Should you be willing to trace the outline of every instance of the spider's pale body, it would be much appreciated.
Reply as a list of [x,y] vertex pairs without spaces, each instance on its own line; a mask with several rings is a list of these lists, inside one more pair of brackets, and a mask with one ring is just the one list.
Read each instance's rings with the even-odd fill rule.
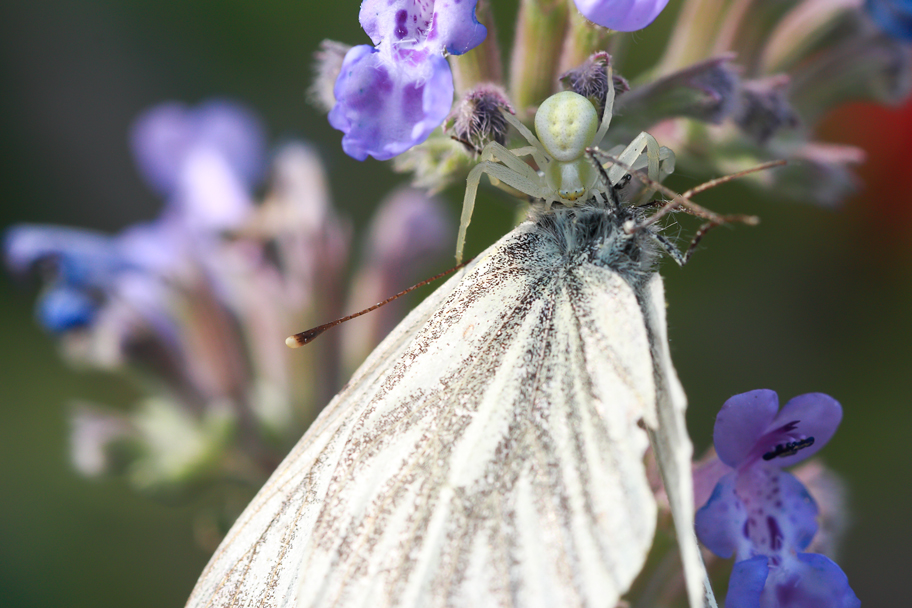
[[[608,179],[598,179],[603,172],[586,152],[601,142],[609,127],[615,94],[613,87],[609,86],[601,122],[592,103],[581,95],[568,91],[558,93],[545,100],[538,109],[534,121],[537,137],[515,117],[505,111],[504,116],[531,145],[510,150],[497,142],[489,142],[481,152],[480,161],[468,175],[456,253],[457,262],[461,262],[467,229],[470,222],[481,175],[486,172],[494,184],[502,183],[532,198],[543,201],[547,208],[556,203],[573,207],[577,201],[587,201],[593,198],[603,203],[612,198],[609,190],[617,186],[628,172],[624,167],[641,168],[645,166],[650,180],[659,181],[673,170],[674,155],[668,148],[661,148],[652,136],[644,131],[616,156],[620,162],[603,171]],[[538,172],[523,159],[530,155],[538,167]],[[612,83],[612,71],[608,66],[608,82]]]
[[587,99],[573,92],[565,91],[549,97],[539,108],[535,117],[535,129],[540,141],[552,160],[547,166],[546,178],[548,187],[561,200],[574,201],[583,196],[596,182],[598,175],[596,170],[584,155],[586,149],[592,146],[598,129],[598,119],[594,107]]

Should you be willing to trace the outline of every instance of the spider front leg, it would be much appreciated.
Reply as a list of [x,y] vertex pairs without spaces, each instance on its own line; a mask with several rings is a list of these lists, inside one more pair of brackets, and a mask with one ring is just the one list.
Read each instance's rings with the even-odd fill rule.
[[613,69],[610,63],[610,57],[606,63],[607,85],[607,90],[603,112],[600,125],[594,140],[595,144],[598,145],[604,137],[608,131],[613,113],[613,106],[615,99],[615,91],[613,81]]
[[621,163],[616,163],[608,169],[608,177],[609,185],[613,187],[629,172],[627,167],[635,167],[637,161],[645,150],[647,159],[647,177],[656,183],[661,180],[660,167],[660,146],[653,136],[645,132],[641,132],[621,153],[616,159]]
[[[543,181],[533,170],[504,147],[499,147],[511,157],[510,164],[520,163],[526,169],[516,169],[488,160],[482,161],[471,170],[467,178],[465,194],[457,239],[456,254],[457,265],[462,261],[467,229],[470,223],[481,176],[484,173],[503,182],[519,191],[535,198],[550,198],[547,191],[547,186]],[[485,151],[493,144],[489,143]]]
[[526,147],[515,150],[511,150],[500,144],[492,141],[487,144],[482,151],[480,158],[480,162],[489,161],[499,161],[508,167],[528,178],[531,181],[536,181],[538,177],[534,169],[531,167],[519,157],[519,153],[533,154],[534,147]]

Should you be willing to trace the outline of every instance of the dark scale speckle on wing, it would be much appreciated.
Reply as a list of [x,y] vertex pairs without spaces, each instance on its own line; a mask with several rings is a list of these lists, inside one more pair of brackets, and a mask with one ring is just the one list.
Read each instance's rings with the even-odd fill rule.
[[200,579],[188,606],[614,606],[639,571],[652,541],[657,510],[642,461],[648,442],[639,420],[655,417],[654,363],[639,301],[641,287],[651,275],[654,253],[639,242],[645,237],[620,233],[620,221],[601,208],[557,209],[515,229],[421,305],[380,346],[326,410],[240,518]]

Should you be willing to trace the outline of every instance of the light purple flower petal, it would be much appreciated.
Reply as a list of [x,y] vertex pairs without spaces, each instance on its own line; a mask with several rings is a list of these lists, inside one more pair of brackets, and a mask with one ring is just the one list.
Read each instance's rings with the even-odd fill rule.
[[574,0],[579,11],[589,20],[599,25],[613,30],[628,32],[643,29],[654,21],[667,4],[669,0]]
[[181,185],[181,174],[188,157],[198,150],[206,149],[221,156],[230,168],[247,187],[251,187],[262,174],[264,159],[264,135],[259,120],[250,112],[238,104],[225,101],[212,101],[192,109],[178,103],[164,103],[144,113],[134,124],[131,131],[131,143],[140,173],[151,187],[166,197],[175,196]]
[[760,600],[770,571],[768,558],[762,555],[735,563],[730,578],[725,604],[725,608],[761,608]]
[[762,389],[752,391],[734,396],[726,401],[716,418],[713,439],[719,459],[735,469],[742,464],[752,452],[756,443],[768,430],[776,415],[778,408],[778,396],[774,391]]
[[375,45],[379,46],[383,43],[395,47],[401,47],[429,51],[434,54],[441,54],[444,50],[453,55],[462,54],[480,44],[486,36],[486,28],[477,21],[475,14],[477,0],[363,0],[358,18],[363,28]]
[[732,472],[720,479],[707,503],[697,511],[695,518],[695,529],[700,542],[716,555],[726,559],[735,554],[747,539],[741,537],[740,533],[747,518],[744,507],[734,491],[736,474]]
[[191,238],[182,227],[181,219],[172,211],[152,221],[130,226],[116,237],[118,250],[122,256],[130,261],[131,266],[159,274],[164,274],[176,268],[182,261],[186,261],[188,244]]
[[445,207],[440,200],[429,196],[422,191],[406,188],[395,192],[385,199],[371,223],[368,239],[368,262],[380,267],[391,276],[403,277],[410,276],[412,271],[450,248],[452,230]]
[[768,466],[754,466],[735,474],[734,492],[747,514],[747,519],[740,523],[738,533],[749,542],[738,554],[741,559],[756,553],[773,556],[807,548],[818,528],[817,517],[818,507],[803,485],[792,475],[777,468]]
[[796,557],[787,559],[778,567],[771,568],[762,596],[762,606],[789,608],[860,608],[861,602],[849,585],[847,577],[840,567],[827,557],[818,554],[798,553]]
[[342,142],[344,151],[355,159],[364,160],[369,155],[379,160],[389,159],[424,141],[449,113],[453,97],[452,77],[448,63],[441,55],[413,56],[413,62],[393,59],[386,53],[365,45],[352,48],[346,56],[334,91],[337,102],[329,115],[330,124],[345,134]]
[[696,513],[695,524],[698,539],[717,556],[728,558],[735,554],[740,560],[759,553],[771,557],[805,549],[810,543],[818,528],[817,516],[819,511],[815,502],[806,489],[794,476],[775,467],[755,466],[730,473],[720,480],[708,502]]
[[193,230],[211,232],[228,229],[237,226],[246,218],[253,207],[248,188],[231,168],[224,157],[211,148],[200,148],[188,154],[180,173],[178,190],[171,202],[179,214],[184,225]]
[[62,281],[74,286],[96,286],[107,281],[106,277],[123,268],[124,262],[117,253],[116,241],[113,237],[92,231],[55,226],[22,224],[11,228],[5,233],[4,250],[7,263],[14,272],[21,273],[27,271],[35,264],[44,260],[53,260],[57,274]]
[[[798,420],[795,430],[786,440],[793,440],[814,437],[814,445],[801,449],[795,455],[776,457],[776,464],[781,467],[787,467],[808,458],[817,452],[832,438],[842,419],[842,409],[840,404],[830,396],[820,393],[811,393],[795,397],[785,404],[772,422],[770,430],[776,429]],[[780,438],[772,440],[772,446],[759,446],[764,451],[784,441]]]

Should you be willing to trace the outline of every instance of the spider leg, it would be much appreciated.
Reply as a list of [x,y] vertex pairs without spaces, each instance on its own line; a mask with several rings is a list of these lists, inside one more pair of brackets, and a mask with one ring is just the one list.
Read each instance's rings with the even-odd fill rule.
[[615,93],[613,81],[613,69],[609,58],[606,65],[607,79],[607,90],[601,123],[594,139],[595,145],[599,144],[606,134],[610,124],[613,113],[613,106],[615,99]]
[[466,189],[457,240],[456,253],[456,262],[461,264],[467,231],[474,210],[475,200],[482,173],[487,173],[492,180],[497,179],[522,192],[536,198],[548,198],[540,179],[529,166],[513,156],[513,160],[524,165],[529,173],[521,172],[489,160],[482,161],[471,170],[467,178]]
[[659,177],[660,148],[654,137],[645,132],[641,132],[621,153],[617,158],[617,162],[608,170],[609,182],[612,187],[619,182],[626,173],[630,172],[628,167],[632,167],[646,149],[647,163],[647,175],[651,181],[656,181]]
[[[533,181],[538,179],[536,172],[513,151],[496,142],[489,142],[481,152],[480,162],[496,160]],[[529,147],[519,149],[523,151],[531,149]]]
[[535,152],[530,152],[539,168],[544,171],[550,157],[537,137],[520,121],[512,114],[504,111],[503,115],[506,120],[535,148]]
[[517,157],[530,156],[534,155],[538,150],[533,146],[523,146],[525,147],[513,148],[509,150]]
[[[653,224],[659,219],[671,212],[679,209],[695,216],[717,224],[739,222],[751,225],[756,225],[760,221],[756,216],[742,215],[719,215],[695,203],[690,199],[651,179],[628,164],[595,148],[590,151],[595,157],[617,166],[634,176],[648,187],[660,192],[671,200],[666,203],[654,214],[630,230],[631,232],[641,230]],[[757,169],[766,168],[768,165],[762,165]]]

